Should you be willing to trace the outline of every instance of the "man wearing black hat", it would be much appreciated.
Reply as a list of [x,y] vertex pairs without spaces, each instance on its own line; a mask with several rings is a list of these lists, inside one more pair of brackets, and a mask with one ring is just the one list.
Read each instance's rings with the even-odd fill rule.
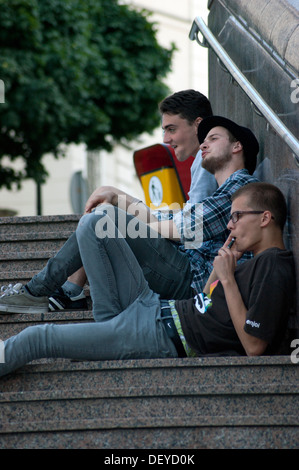
[[[240,126],[225,117],[217,116],[212,116],[207,118],[203,121],[198,129],[198,138],[201,145],[201,149],[206,148],[208,139],[211,133],[210,131],[213,130],[213,135],[217,135],[217,127],[221,127],[228,131],[229,140],[232,142],[240,143],[242,147],[243,159],[243,163],[245,167],[251,175],[254,173],[256,166],[257,156],[259,149],[259,145],[253,133],[248,128]],[[213,168],[209,172],[214,173]],[[237,144],[235,148],[239,150]]]
[[[84,225],[86,232],[96,237],[98,246],[106,246],[110,239],[125,239],[138,262],[151,289],[165,299],[186,299],[193,296],[194,291],[201,292],[212,270],[215,257],[227,238],[228,234],[227,225],[230,215],[232,194],[241,187],[257,180],[251,176],[255,168],[259,145],[252,132],[223,117],[215,116],[204,119],[198,126],[198,137],[201,145],[204,167],[214,174],[219,186],[215,193],[198,204],[187,203],[182,210],[177,211],[171,220],[158,220],[143,203],[116,188],[103,187],[93,193],[87,202],[86,209],[87,214],[79,221],[79,226]],[[17,313],[27,311],[43,312],[48,310],[48,297],[65,282],[68,277],[82,266],[84,258],[93,260],[94,254],[91,243],[79,248],[76,234],[73,234],[56,256],[49,261],[44,269],[39,273],[25,286],[17,285],[10,291],[0,297],[0,310]],[[110,308],[109,298],[110,292],[99,300],[102,310]],[[115,249],[109,256],[114,256],[113,265],[117,273],[119,254]],[[124,278],[123,289],[128,289]],[[94,262],[95,272],[99,268]],[[105,308],[105,298],[108,304]],[[242,258],[249,258],[246,254]]]

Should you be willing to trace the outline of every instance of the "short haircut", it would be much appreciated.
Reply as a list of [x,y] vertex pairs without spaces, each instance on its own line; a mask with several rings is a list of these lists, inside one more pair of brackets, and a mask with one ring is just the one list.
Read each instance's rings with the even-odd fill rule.
[[164,114],[179,115],[184,119],[186,119],[191,125],[199,116],[203,119],[213,114],[212,109],[210,102],[206,96],[199,92],[191,89],[174,93],[163,100],[159,105],[160,114]]
[[231,200],[233,201],[240,196],[243,195],[247,196],[249,200],[249,204],[253,210],[269,210],[274,218],[274,222],[283,230],[287,217],[287,206],[285,198],[283,194],[279,188],[273,184],[261,182],[256,182],[254,183],[250,183],[240,188],[232,195]]

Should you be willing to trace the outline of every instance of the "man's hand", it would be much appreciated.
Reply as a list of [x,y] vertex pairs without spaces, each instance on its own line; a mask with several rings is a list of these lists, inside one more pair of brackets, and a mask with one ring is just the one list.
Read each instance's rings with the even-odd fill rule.
[[229,236],[222,248],[218,252],[218,256],[215,257],[213,265],[217,278],[222,282],[228,279],[232,279],[234,276],[234,272],[236,268],[237,264],[237,260],[242,256],[242,253],[237,251],[233,244],[231,248],[228,248],[232,240],[232,236]]
[[116,206],[118,203],[118,196],[127,194],[118,189],[111,186],[103,186],[98,188],[92,193],[87,202],[85,208],[85,213],[89,213],[96,207],[100,204],[104,203],[108,203]]

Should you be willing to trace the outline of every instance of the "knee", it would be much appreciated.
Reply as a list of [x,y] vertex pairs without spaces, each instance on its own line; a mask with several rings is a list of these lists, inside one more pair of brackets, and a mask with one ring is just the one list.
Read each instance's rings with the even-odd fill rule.
[[96,234],[98,238],[102,238],[111,235],[115,236],[115,225],[116,215],[117,211],[115,207],[109,204],[100,204],[93,213],[86,214],[81,218],[76,231],[77,237],[79,239],[84,236],[91,232],[91,231]]
[[41,346],[45,344],[49,335],[49,330],[50,324],[45,324],[43,325],[36,325],[28,327],[15,336],[11,338],[12,342],[12,346],[18,350],[24,351],[22,350],[28,351],[33,359],[36,358],[36,352],[40,350]]
[[94,213],[89,213],[91,214],[86,214],[82,216],[79,222],[77,227],[76,232],[77,239],[79,238],[82,233],[86,234],[86,231],[90,230],[92,224],[93,214]]
[[104,217],[108,217],[112,219],[113,220],[115,220],[117,214],[119,209],[117,206],[114,206],[108,203],[104,203],[96,207],[95,211],[94,211],[89,215],[93,215],[98,219]]
[[33,344],[46,339],[49,333],[49,330],[51,330],[52,325],[46,323],[44,324],[30,326],[24,329],[20,334],[22,333],[28,342],[30,342]]
[[90,229],[94,229],[97,222],[101,218],[109,216],[112,211],[111,211],[110,207],[114,207],[112,206],[103,204],[90,213],[83,215],[80,220],[77,227],[77,231],[82,231]]

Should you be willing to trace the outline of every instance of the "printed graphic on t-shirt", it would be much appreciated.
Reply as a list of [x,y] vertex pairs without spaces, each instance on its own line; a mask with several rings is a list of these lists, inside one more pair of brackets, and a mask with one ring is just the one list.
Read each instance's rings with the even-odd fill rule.
[[217,285],[219,281],[217,280],[211,284],[210,287],[210,291],[208,295],[203,293],[200,293],[196,295],[195,300],[195,306],[198,311],[202,314],[206,312],[208,308],[212,306],[212,302],[211,297],[213,291]]
[[214,281],[212,284],[211,282],[209,296],[211,297],[213,291],[217,285],[219,281],[220,280],[218,280]]
[[203,315],[212,304],[210,297],[203,293],[199,293],[195,298],[195,306],[198,311]]

